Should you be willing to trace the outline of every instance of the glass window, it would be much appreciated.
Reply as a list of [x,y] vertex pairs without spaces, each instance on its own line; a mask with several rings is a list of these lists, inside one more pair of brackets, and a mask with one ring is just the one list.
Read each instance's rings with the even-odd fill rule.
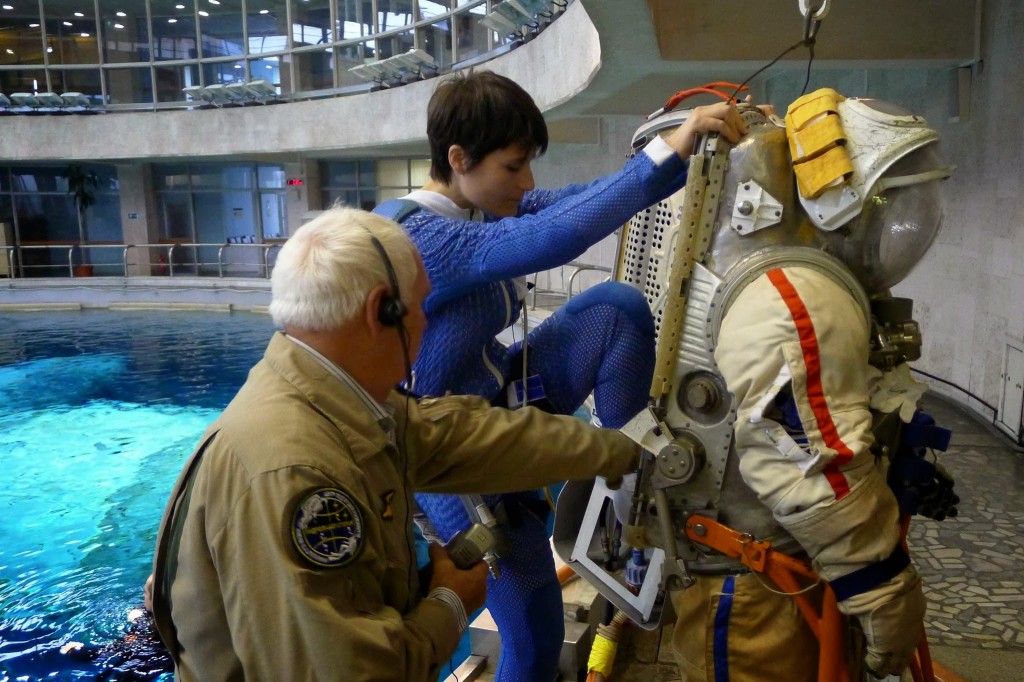
[[242,82],[246,80],[244,61],[228,61],[226,62],[203,62],[202,67],[204,82],[205,85],[219,84],[227,84],[237,82]]
[[42,30],[38,12],[38,5],[33,3],[26,7],[20,8],[17,16],[0,15],[0,64],[43,64],[43,51]]
[[286,210],[287,202],[284,192],[264,191],[260,193],[261,217],[261,224],[264,239],[282,239],[286,237],[287,231]]
[[450,11],[453,4],[453,0],[418,0],[419,16],[421,20],[430,19],[446,13]]
[[94,103],[102,103],[100,72],[98,68],[90,69],[50,69],[50,78],[52,91],[56,93],[77,92],[85,94]]
[[288,29],[286,0],[249,0],[247,7],[247,38],[248,50],[250,54],[260,54],[270,52],[280,52],[288,49]]
[[158,190],[180,190],[189,188],[189,179],[188,168],[186,164],[183,163],[179,164],[154,164],[153,169],[154,186]]
[[221,189],[247,189],[252,187],[254,180],[252,167],[248,165],[230,165],[210,163],[211,164],[193,164],[189,166],[192,190]]
[[325,163],[327,167],[326,180],[326,185],[332,187],[355,187],[358,183],[358,161],[334,161]]
[[[49,9],[45,22],[46,32],[46,48],[49,64],[99,64],[98,43],[96,37],[96,22],[92,12],[92,5],[88,4],[88,13],[69,10],[60,10],[44,5],[44,14]],[[52,14],[58,15],[56,19]]]
[[72,198],[63,192],[51,194],[15,195],[15,209],[22,243],[37,242],[75,243],[80,240],[77,209]]
[[361,78],[349,72],[350,69],[365,63],[363,55],[363,49],[366,43],[357,43],[341,46],[336,50],[337,58],[337,65],[339,76],[339,85],[343,86],[350,85],[356,85],[366,82]]
[[398,54],[402,54],[413,48],[414,44],[413,36],[411,31],[407,31],[387,38],[378,39],[378,59],[384,59]]
[[456,50],[453,59],[458,62],[482,55],[491,49],[488,43],[488,39],[491,32],[479,22],[484,17],[486,9],[485,5],[480,5],[460,14],[453,19],[455,27]]
[[262,189],[283,189],[286,187],[285,182],[285,173],[283,165],[273,164],[262,164],[257,166],[257,173],[258,187]]
[[449,21],[445,20],[423,28],[418,29],[420,47],[430,55],[440,68],[448,68],[452,63],[452,47]]
[[297,91],[304,91],[328,89],[334,87],[334,75],[333,48],[323,48],[318,50],[293,53],[296,65]]
[[25,92],[30,93],[43,92],[47,91],[46,76],[45,71],[41,69],[32,69],[30,70],[0,71],[0,92],[7,94]]
[[194,241],[193,232],[191,224],[190,194],[186,192],[162,192],[159,197],[161,208],[160,238],[170,240]]
[[337,0],[336,12],[337,16],[336,40],[341,41],[373,34],[372,17],[369,4],[361,0]]
[[31,167],[12,167],[12,188],[14,192],[23,193],[57,192],[62,193],[67,193],[67,180],[63,177],[64,168],[53,166]]
[[[84,219],[85,241],[100,242],[122,242],[123,238],[120,205],[120,198],[118,193],[99,193],[96,198],[95,203],[85,212]],[[94,254],[116,255],[119,259],[120,253],[113,249],[105,249],[101,250],[93,250]]]
[[294,47],[329,44],[333,41],[330,12],[330,0],[292,0],[292,39]]
[[124,0],[100,0],[100,14],[103,31],[103,59],[105,63],[117,63],[148,62],[150,58],[148,21],[144,5],[124,2]]
[[105,70],[108,103],[114,104],[137,103],[153,103],[153,96],[152,79],[150,70],[147,66],[140,68],[127,68],[109,69]]
[[[13,209],[10,195],[6,194],[0,194],[0,245],[9,246],[14,243],[14,227]],[[6,168],[0,171],[1,176],[6,176]]]
[[415,189],[424,186],[427,182],[429,178],[429,172],[431,163],[429,159],[412,159],[410,162],[410,183],[411,189]]
[[[197,59],[198,53],[193,0],[151,0],[153,46],[154,60],[165,60]],[[204,9],[199,12],[200,17],[209,14]]]
[[250,60],[249,65],[250,79],[261,79],[266,81],[277,89],[278,94],[282,92],[281,84],[281,61],[279,57],[263,57],[265,58]]
[[197,64],[190,64],[186,65],[155,66],[154,71],[156,82],[156,92],[157,102],[180,101],[186,99],[182,90],[186,87],[199,84],[199,69]]
[[245,41],[243,35],[241,0],[219,0],[216,4],[207,2],[202,5],[203,10],[199,14],[199,25],[203,58],[241,55],[245,54]]
[[382,160],[377,162],[376,166],[379,182],[374,182],[382,187],[409,188],[409,162],[405,159],[393,159],[391,160]]
[[414,20],[412,10],[412,2],[408,0],[377,0],[377,32],[381,33],[411,25]]

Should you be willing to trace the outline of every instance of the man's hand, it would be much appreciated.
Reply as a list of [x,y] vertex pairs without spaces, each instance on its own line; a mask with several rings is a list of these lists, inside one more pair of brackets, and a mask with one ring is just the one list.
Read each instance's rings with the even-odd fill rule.
[[734,103],[721,102],[713,105],[696,107],[686,121],[667,136],[664,140],[683,158],[689,158],[693,153],[695,141],[699,136],[709,132],[716,132],[734,145],[748,131]]
[[840,609],[848,615],[855,616],[861,624],[866,640],[865,664],[871,673],[877,677],[900,674],[907,666],[921,638],[923,619],[926,607],[920,579],[913,567],[909,566],[891,580],[868,592],[851,597],[840,604]]
[[488,572],[487,565],[483,562],[478,562],[468,570],[459,570],[449,558],[443,546],[433,543],[429,544],[429,555],[433,568],[429,590],[440,587],[448,588],[457,594],[461,600],[467,615],[479,608],[483,605],[486,597],[486,580]]

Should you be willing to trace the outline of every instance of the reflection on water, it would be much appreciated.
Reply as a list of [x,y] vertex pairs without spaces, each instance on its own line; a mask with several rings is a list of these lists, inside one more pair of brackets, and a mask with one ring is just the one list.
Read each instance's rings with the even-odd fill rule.
[[75,640],[95,649],[119,640],[128,631],[127,612],[139,604],[164,503],[183,462],[205,428],[225,406],[260,356],[273,329],[269,317],[250,314],[88,311],[0,315],[0,539],[0,679],[146,679],[103,672],[96,664],[60,654],[60,646]]

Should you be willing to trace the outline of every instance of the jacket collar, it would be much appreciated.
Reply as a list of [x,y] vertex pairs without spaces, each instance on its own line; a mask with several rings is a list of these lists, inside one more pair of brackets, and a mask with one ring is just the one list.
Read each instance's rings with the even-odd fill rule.
[[378,417],[360,395],[337,377],[307,350],[290,340],[282,332],[276,332],[264,355],[264,359],[273,370],[305,396],[311,405],[343,433],[351,448],[353,458],[358,462],[378,454],[388,447],[394,448]]

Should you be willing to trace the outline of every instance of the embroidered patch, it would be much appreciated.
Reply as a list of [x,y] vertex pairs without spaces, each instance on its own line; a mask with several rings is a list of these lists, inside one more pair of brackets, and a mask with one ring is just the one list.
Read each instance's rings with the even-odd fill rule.
[[395,495],[395,490],[388,490],[380,496],[381,498],[382,506],[381,519],[390,520],[394,518],[394,510],[392,502]]
[[340,567],[351,563],[358,555],[362,548],[364,536],[363,520],[357,505],[348,494],[338,489],[326,488],[310,492],[300,500],[294,511],[292,521],[292,535],[294,543],[301,555],[316,565],[326,567]]

